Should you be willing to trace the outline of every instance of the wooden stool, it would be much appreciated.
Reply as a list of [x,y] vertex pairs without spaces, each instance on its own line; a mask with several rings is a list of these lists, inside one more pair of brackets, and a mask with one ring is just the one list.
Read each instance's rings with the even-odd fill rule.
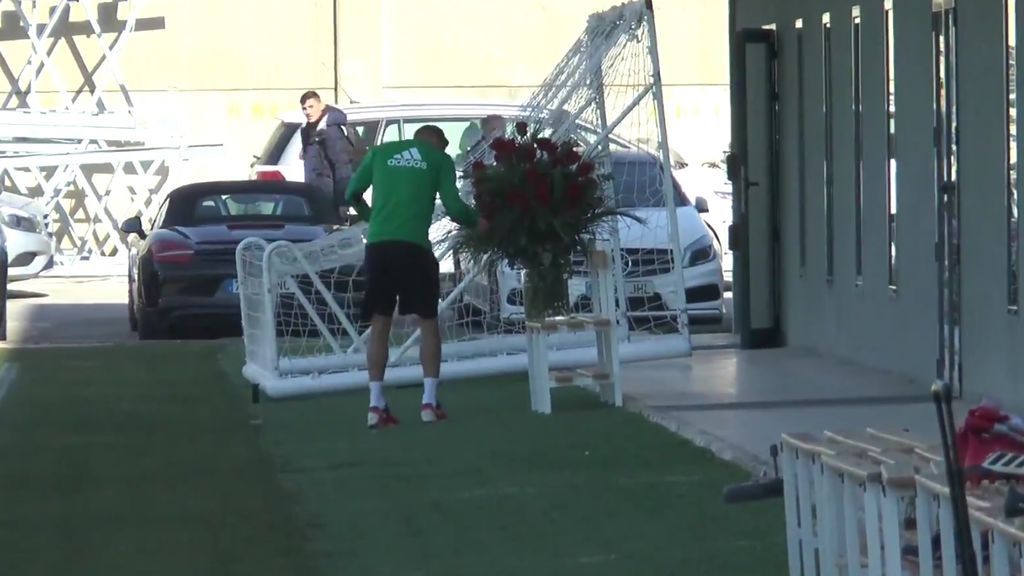
[[[622,406],[617,324],[614,319],[616,311],[609,253],[596,243],[592,243],[588,255],[593,292],[592,297],[593,313],[550,318],[526,323],[526,329],[531,407],[533,411],[546,414],[551,412],[551,388],[560,386],[577,385],[596,389],[602,400],[618,407]],[[548,354],[549,337],[552,333],[593,331],[595,338],[597,365],[590,367],[551,371]]]
[[[623,405],[618,362],[618,342],[614,323],[608,318],[590,315],[581,315],[556,318],[548,318],[539,322],[526,322],[526,333],[528,344],[531,409],[548,415],[551,411],[551,388],[572,385],[594,388],[603,400],[618,407]],[[597,366],[568,370],[551,371],[548,359],[548,338],[551,333],[594,331],[597,353]]]

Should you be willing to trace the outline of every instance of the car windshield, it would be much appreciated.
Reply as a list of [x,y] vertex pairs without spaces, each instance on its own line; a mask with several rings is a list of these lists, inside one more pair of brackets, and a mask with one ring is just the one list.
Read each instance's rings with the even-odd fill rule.
[[202,196],[196,201],[193,218],[198,222],[242,220],[255,217],[261,219],[271,218],[275,219],[304,221],[310,219],[312,212],[309,202],[305,198],[292,194],[252,193],[232,193]]
[[[612,164],[612,175],[614,179],[614,188],[619,208],[663,208],[666,204],[663,189],[664,178],[660,163],[643,160],[614,160]],[[675,201],[676,207],[689,206],[691,203],[673,176],[672,182],[676,193]]]

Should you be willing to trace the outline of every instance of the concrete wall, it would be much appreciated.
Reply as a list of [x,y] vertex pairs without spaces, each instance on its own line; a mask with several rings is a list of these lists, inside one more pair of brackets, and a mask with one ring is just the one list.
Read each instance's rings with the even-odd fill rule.
[[[936,181],[933,95],[932,0],[895,0],[894,20],[896,161],[898,200],[896,243],[898,286],[889,288],[886,238],[885,122],[882,0],[737,0],[737,27],[755,27],[774,24],[779,32],[781,120],[781,189],[783,208],[784,323],[790,345],[804,346],[926,381],[936,376],[939,283],[934,248],[936,236]],[[959,183],[962,211],[960,226],[962,258],[962,352],[964,391],[969,394],[991,393],[1012,398],[1024,361],[1022,319],[1007,306],[1006,103],[1004,77],[1001,2],[962,2],[958,3],[959,91]],[[833,39],[832,67],[834,124],[835,277],[831,285],[825,280],[824,157],[821,16],[830,11]],[[852,97],[851,7],[859,4],[862,16],[862,77],[864,98],[863,283],[855,279],[854,155]],[[804,19],[805,107],[797,108],[796,32],[794,21]],[[806,267],[801,271],[799,259],[799,174],[803,165],[807,196]],[[800,138],[806,143],[803,164],[798,154]],[[798,114],[805,118],[804,134],[798,133]]]
[[[1004,134],[1007,124],[1004,89],[1002,43],[998,39],[1002,24],[999,2],[974,3],[963,0],[959,7],[959,23],[963,37],[960,48],[963,61],[972,63],[961,67],[960,113],[962,214],[964,231],[963,262],[963,345],[965,386],[986,390],[1001,397],[1011,398],[1018,397],[1024,356],[1020,352],[1024,337],[1022,317],[1008,308],[1006,219],[1007,209],[1007,177]],[[1024,4],[1018,2],[1018,11],[1024,12]]]

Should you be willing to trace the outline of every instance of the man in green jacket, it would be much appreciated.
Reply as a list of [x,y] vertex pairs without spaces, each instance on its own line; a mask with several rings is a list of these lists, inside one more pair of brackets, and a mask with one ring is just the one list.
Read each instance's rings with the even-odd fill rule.
[[[459,225],[486,228],[486,222],[459,197],[453,159],[443,151],[449,146],[444,133],[438,126],[426,125],[417,130],[412,139],[385,143],[373,149],[363,160],[347,187],[346,200],[369,225],[363,270],[367,279],[362,313],[364,320],[371,320],[371,332],[367,352],[369,374],[370,404],[367,422],[370,429],[398,424],[398,420],[391,414],[383,394],[383,380],[388,359],[391,325],[397,301],[399,315],[418,315],[420,327],[420,359],[425,380],[420,418],[425,422],[435,422],[447,418],[437,399],[441,352],[441,340],[437,317],[440,294],[439,266],[428,237],[438,193],[448,215]],[[361,195],[373,185],[372,209]]]

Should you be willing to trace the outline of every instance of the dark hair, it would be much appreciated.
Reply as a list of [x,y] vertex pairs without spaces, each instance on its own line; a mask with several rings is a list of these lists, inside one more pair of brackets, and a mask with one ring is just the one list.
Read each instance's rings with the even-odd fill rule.
[[303,93],[300,98],[300,105],[304,105],[308,100],[312,99],[321,100],[319,95],[316,91],[310,90]]
[[442,142],[445,148],[449,143],[442,129],[435,125],[428,124],[417,129],[413,135],[414,139],[420,139],[424,136],[433,136]]

